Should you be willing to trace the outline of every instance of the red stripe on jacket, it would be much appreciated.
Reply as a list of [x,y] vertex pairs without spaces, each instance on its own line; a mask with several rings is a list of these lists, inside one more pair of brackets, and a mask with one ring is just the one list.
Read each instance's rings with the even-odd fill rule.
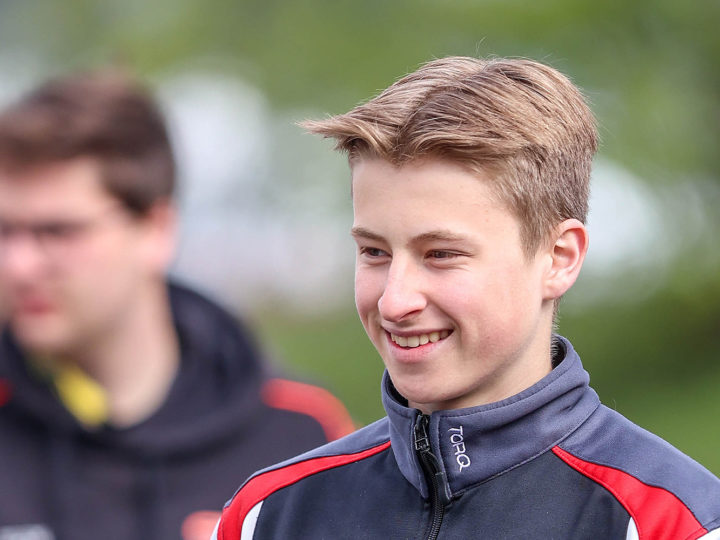
[[327,390],[308,384],[282,379],[271,379],[264,384],[262,391],[262,398],[265,403],[273,408],[287,410],[304,414],[312,417],[321,425],[328,441],[333,441],[354,431],[355,427],[353,422],[343,403]]
[[252,478],[240,489],[231,502],[223,511],[218,530],[218,540],[233,540],[240,537],[242,524],[249,511],[257,504],[276,491],[314,474],[337,467],[353,463],[380,453],[390,447],[390,440],[384,443],[358,453],[314,458],[260,474]]
[[692,513],[673,493],[661,488],[645,484],[633,476],[623,471],[583,460],[556,446],[552,450],[557,456],[574,469],[603,486],[616,497],[633,519],[640,539],[655,540],[694,540],[707,533]]

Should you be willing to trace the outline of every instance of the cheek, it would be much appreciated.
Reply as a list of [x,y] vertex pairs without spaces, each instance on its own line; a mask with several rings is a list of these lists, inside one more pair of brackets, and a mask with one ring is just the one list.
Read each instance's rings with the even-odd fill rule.
[[126,230],[119,230],[98,239],[92,250],[88,250],[87,255],[88,272],[105,273],[117,277],[141,272],[146,263],[144,259],[142,237]]
[[377,273],[363,269],[357,269],[355,275],[355,302],[358,313],[364,325],[367,327],[368,316],[377,310],[378,302],[383,292],[383,280]]
[[508,267],[497,273],[497,277],[486,291],[488,305],[486,309],[491,312],[491,320],[497,332],[502,335],[509,338],[515,332],[522,333],[528,328],[534,325],[542,303],[538,282],[531,273],[517,267]]
[[436,293],[435,298],[441,309],[462,325],[472,321],[472,334],[491,335],[519,323],[518,317],[524,318],[527,311],[531,308],[532,300],[529,296],[529,289],[527,279],[523,279],[515,269],[509,267],[488,273],[469,275],[466,280],[457,276],[453,279],[438,283],[434,289]]
[[487,277],[478,272],[470,271],[446,275],[440,274],[427,281],[427,290],[432,292],[433,303],[440,307],[445,313],[452,314],[461,321],[473,319],[484,311],[495,293],[493,289],[494,285],[488,281]]
[[508,307],[513,308],[516,302],[529,301],[528,295],[532,292],[536,279],[531,269],[525,265],[523,261],[518,258],[509,258],[509,260],[499,261],[493,270],[487,274],[488,280],[487,292],[500,301],[513,302]]
[[131,250],[133,246],[118,235],[110,231],[98,231],[97,236],[86,239],[84,244],[77,245],[71,256],[73,267],[79,272],[84,272],[88,274],[101,272],[108,268],[113,268],[119,263],[133,256]]
[[144,275],[137,259],[137,253],[133,246],[126,243],[108,243],[101,243],[86,251],[72,263],[72,269],[64,275],[63,284],[70,301],[76,304],[78,309],[87,314],[94,313],[101,319],[101,312],[128,301],[137,289]]

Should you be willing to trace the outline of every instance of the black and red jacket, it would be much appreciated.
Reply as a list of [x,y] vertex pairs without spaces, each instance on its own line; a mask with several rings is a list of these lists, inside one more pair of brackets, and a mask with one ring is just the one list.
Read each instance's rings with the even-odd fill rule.
[[658,437],[642,429],[601,404],[596,393],[588,386],[589,378],[570,343],[558,337],[559,362],[552,372],[532,387],[506,400],[478,407],[435,412],[430,417],[408,407],[394,389],[386,372],[383,382],[383,399],[387,417],[345,438],[253,475],[226,505],[216,531],[217,540],[314,539],[549,539],[687,540],[720,538],[720,479]]
[[188,289],[171,285],[170,300],[181,351],[180,370],[164,403],[152,416],[137,425],[121,429],[110,426],[89,429],[79,423],[58,399],[52,385],[31,372],[10,331],[4,330],[0,344],[0,539],[27,540],[192,540],[209,538],[228,494],[237,487],[237,477],[245,478],[257,469],[325,443],[353,430],[344,408],[325,389],[272,376],[247,331],[220,307]]

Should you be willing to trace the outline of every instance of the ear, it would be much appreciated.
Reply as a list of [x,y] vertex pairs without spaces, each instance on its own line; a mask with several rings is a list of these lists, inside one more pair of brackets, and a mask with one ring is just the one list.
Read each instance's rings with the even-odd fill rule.
[[568,219],[559,224],[554,231],[548,247],[548,253],[551,263],[546,272],[543,287],[543,298],[547,300],[559,299],[575,282],[578,276],[586,255],[589,240],[587,231],[583,223],[576,219]]
[[161,201],[154,204],[145,215],[141,218],[144,231],[143,236],[143,257],[146,262],[148,270],[159,275],[164,275],[170,265],[175,254],[177,239],[177,211],[172,201]]

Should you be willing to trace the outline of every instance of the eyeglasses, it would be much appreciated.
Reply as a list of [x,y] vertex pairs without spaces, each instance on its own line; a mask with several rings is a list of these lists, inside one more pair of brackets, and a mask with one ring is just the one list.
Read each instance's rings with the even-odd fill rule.
[[123,210],[121,206],[116,204],[108,208],[94,217],[79,219],[60,218],[34,222],[27,222],[6,219],[0,216],[0,254],[21,237],[27,237],[46,253],[51,254],[63,252],[80,242],[87,234],[101,226],[111,218],[117,218]]

